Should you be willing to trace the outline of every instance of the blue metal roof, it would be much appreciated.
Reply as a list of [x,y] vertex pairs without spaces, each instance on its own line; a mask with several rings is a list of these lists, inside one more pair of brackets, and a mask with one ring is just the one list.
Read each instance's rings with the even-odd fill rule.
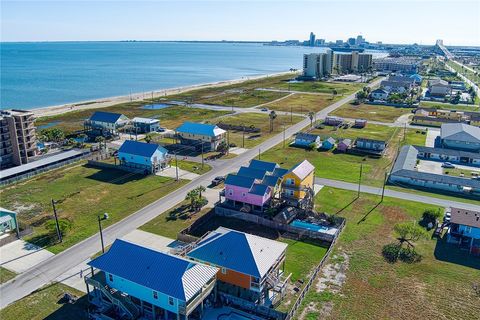
[[126,140],[119,149],[118,153],[125,153],[145,157],[150,157],[158,150],[163,154],[169,153],[166,149],[157,144],[145,143],[132,140]]
[[290,170],[282,168],[277,168],[273,171],[273,175],[277,177],[282,177]]
[[278,176],[272,175],[268,175],[266,176],[265,176],[262,182],[262,184],[273,187],[277,184],[280,178]]
[[241,167],[237,174],[238,175],[252,178],[259,179],[263,179],[266,173],[266,170],[256,169],[251,168],[247,167]]
[[253,184],[255,180],[254,178],[236,175],[237,174],[230,174],[226,176],[225,185],[231,185],[250,189]]
[[255,182],[249,191],[250,194],[258,195],[260,196],[264,196],[267,191],[269,187],[267,185],[263,184],[256,184]]
[[132,243],[117,239],[106,253],[89,262],[88,265],[137,284],[168,295],[186,302],[201,284],[195,285],[195,281],[192,277],[192,273],[197,273],[195,276],[198,281],[204,282],[207,278],[211,278],[215,276],[216,270],[206,266],[174,256],[137,245]]
[[96,111],[89,119],[89,120],[94,121],[110,123],[114,123],[118,121],[120,117],[124,116],[122,114],[99,111]]
[[215,136],[215,132],[214,131],[216,127],[216,125],[197,123],[189,122],[185,122],[175,130],[178,132],[194,134],[214,137]]
[[278,165],[278,164],[271,162],[263,161],[254,159],[250,161],[249,168],[264,170],[269,172],[273,172],[276,167],[277,169]]

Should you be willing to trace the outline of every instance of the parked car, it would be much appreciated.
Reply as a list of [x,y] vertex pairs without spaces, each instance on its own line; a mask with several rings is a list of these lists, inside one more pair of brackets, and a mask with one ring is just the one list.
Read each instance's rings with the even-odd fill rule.
[[451,218],[451,214],[450,212],[446,212],[444,216],[444,222],[450,222]]
[[450,168],[452,169],[456,167],[452,164],[453,163],[448,162],[444,162],[442,165],[443,168]]
[[211,183],[213,185],[211,186],[216,186],[222,183],[223,181],[224,183],[225,177],[221,176],[218,176],[214,178]]
[[261,111],[266,112],[268,111],[268,108],[263,107],[262,109],[261,107]]
[[159,132],[165,132],[166,129],[161,127],[160,127],[156,130]]

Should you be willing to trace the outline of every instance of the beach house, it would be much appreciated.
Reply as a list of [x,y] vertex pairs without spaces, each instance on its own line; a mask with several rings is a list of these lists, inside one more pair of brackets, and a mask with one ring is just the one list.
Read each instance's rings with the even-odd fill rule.
[[207,264],[218,268],[217,279],[217,290],[226,297],[231,296],[240,298],[261,305],[265,304],[274,299],[273,295],[280,293],[285,290],[287,277],[284,276],[284,266],[287,244],[242,232],[221,227],[206,235],[194,249],[187,253],[188,257],[198,262]]
[[336,140],[332,137],[329,137],[322,142],[321,149],[328,150],[329,150],[335,147]]
[[155,132],[159,131],[160,128],[159,119],[136,117],[132,119],[133,130],[134,133],[142,134],[145,133]]
[[222,142],[226,142],[226,131],[222,129],[215,125],[198,123],[189,122],[185,122],[176,129],[176,135],[180,140],[182,144],[192,146],[197,150],[203,149],[205,151],[215,151]]
[[296,134],[294,142],[293,141],[292,146],[309,149],[312,148],[317,148],[319,147],[321,143],[320,136],[317,135],[300,132]]
[[136,171],[141,171],[147,174],[156,172],[164,168],[168,165],[168,150],[159,145],[151,143],[145,143],[132,140],[126,140],[122,145],[118,151],[118,155],[117,156],[120,162],[121,166]]
[[365,138],[357,138],[356,141],[356,148],[358,149],[362,149],[372,151],[383,151],[386,147],[386,142],[382,140],[369,139]]
[[296,206],[301,206],[306,199],[313,197],[314,179],[314,174],[315,168],[308,160],[304,160],[291,168],[288,172],[283,175],[282,190],[282,198],[291,205]]
[[122,114],[99,111],[95,111],[90,118],[84,121],[84,127],[85,131],[92,135],[114,135],[118,134],[118,129],[123,127],[128,124],[129,120],[126,116]]
[[344,153],[348,151],[348,150],[352,145],[352,140],[350,139],[343,139],[338,142],[336,150],[339,152],[343,152]]
[[452,207],[450,210],[450,226],[448,230],[447,239],[448,242],[458,244],[460,248],[464,248],[474,255],[480,255],[480,212],[457,208]]
[[19,235],[19,227],[17,219],[17,213],[13,211],[4,208],[0,208],[0,235],[3,235],[7,233],[14,232],[18,237]]
[[375,100],[381,100],[383,101],[387,100],[388,96],[388,91],[380,88],[373,90],[370,94],[371,98]]
[[205,301],[213,291],[216,281],[217,268],[199,263],[141,246],[122,240],[117,239],[107,252],[89,262],[92,272],[85,277],[88,298],[90,303],[98,307],[97,311],[105,316],[100,319],[135,319],[142,317],[149,319],[168,319],[187,320],[194,311],[202,313]]
[[448,82],[444,80],[438,79],[433,79],[428,82],[428,92],[430,96],[435,97],[439,97],[443,98],[446,96],[451,94],[452,89]]

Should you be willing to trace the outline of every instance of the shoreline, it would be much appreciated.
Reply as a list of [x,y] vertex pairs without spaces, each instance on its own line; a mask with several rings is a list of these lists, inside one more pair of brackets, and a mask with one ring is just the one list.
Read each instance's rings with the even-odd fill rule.
[[213,82],[197,84],[172,88],[155,90],[151,91],[134,93],[126,95],[101,98],[94,100],[90,100],[37,108],[30,109],[26,109],[34,114],[36,118],[56,116],[70,112],[93,109],[104,108],[123,103],[143,101],[149,99],[188,92],[194,90],[219,87],[242,83],[248,81],[261,79],[276,76],[295,74],[289,70],[284,72],[281,72],[229,80],[225,80]]

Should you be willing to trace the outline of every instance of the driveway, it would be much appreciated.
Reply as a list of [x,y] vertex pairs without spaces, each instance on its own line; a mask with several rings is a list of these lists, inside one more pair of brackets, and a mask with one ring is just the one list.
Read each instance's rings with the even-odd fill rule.
[[440,135],[440,129],[434,128],[429,128],[427,131],[427,133],[425,145],[428,147],[434,147],[435,145],[435,143],[436,137]]
[[424,172],[429,173],[438,174],[442,175],[443,173],[442,163],[440,162],[431,161],[419,160],[419,164],[417,166],[417,170],[420,172]]
[[0,247],[0,265],[5,268],[16,273],[20,273],[25,271],[46,260],[54,255],[54,254],[46,250],[22,240],[17,240]]
[[[165,169],[161,171],[156,173],[157,176],[161,176],[165,177],[176,178],[176,169],[175,165]],[[199,175],[179,168],[178,173],[179,179],[192,180],[193,180],[199,177]]]

